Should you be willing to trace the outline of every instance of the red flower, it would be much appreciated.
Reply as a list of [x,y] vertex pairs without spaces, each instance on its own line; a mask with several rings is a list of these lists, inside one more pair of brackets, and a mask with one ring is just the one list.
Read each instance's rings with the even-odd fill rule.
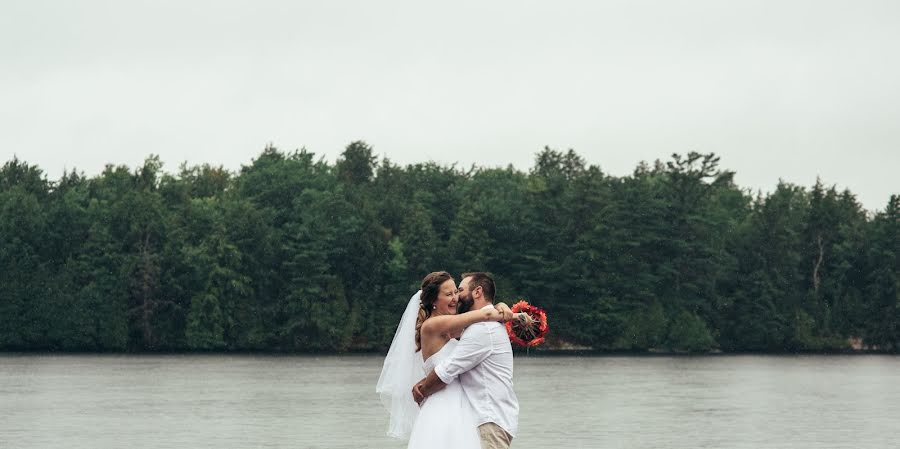
[[537,307],[531,305],[523,300],[521,300],[511,307],[512,312],[517,313],[522,312],[526,313],[532,318],[533,322],[529,324],[524,323],[516,319],[506,323],[506,328],[511,342],[523,347],[531,347],[539,345],[544,342],[545,337],[549,330],[545,311]]

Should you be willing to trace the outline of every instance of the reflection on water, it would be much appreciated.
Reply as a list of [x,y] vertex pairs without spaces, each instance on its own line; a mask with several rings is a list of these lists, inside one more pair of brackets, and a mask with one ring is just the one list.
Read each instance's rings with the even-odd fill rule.
[[[384,437],[387,419],[373,390],[383,361],[379,356],[273,356],[177,355],[155,356],[0,354],[0,448],[403,448],[406,444]],[[894,448],[900,437],[900,356],[782,356],[646,357],[516,357],[515,387],[521,404],[520,433],[512,448]]]

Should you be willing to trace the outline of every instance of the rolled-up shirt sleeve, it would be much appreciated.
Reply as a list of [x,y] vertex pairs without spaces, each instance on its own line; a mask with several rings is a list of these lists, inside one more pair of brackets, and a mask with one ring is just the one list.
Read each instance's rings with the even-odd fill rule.
[[477,325],[473,325],[463,334],[459,343],[447,359],[442,362],[435,367],[435,372],[444,384],[451,384],[459,375],[468,371],[477,366],[489,356],[492,351],[492,346],[491,335],[484,326]]

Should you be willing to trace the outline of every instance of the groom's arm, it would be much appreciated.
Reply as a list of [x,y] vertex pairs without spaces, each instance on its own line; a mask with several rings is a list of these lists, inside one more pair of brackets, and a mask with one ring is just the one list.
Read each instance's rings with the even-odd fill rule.
[[490,354],[492,350],[491,336],[486,327],[479,325],[473,325],[463,335],[458,345],[447,359],[441,363],[413,388],[413,395],[417,403],[421,403],[422,400],[452,382],[461,374],[470,370],[485,360]]
[[432,369],[426,377],[415,385],[412,392],[415,401],[420,405],[421,405],[425,398],[444,388],[447,384],[443,383]]

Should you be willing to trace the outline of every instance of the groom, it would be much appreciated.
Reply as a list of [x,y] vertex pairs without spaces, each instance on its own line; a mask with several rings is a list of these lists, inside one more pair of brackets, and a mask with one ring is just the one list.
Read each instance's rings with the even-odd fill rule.
[[[469,326],[463,333],[459,343],[447,359],[440,363],[421,381],[413,387],[413,397],[420,405],[425,398],[458,379],[475,412],[482,449],[507,449],[516,434],[518,423],[518,401],[513,389],[513,357],[511,345],[504,326],[497,322],[481,322]],[[460,313],[465,311],[464,304],[475,310],[493,308],[495,285],[493,278],[487,272],[464,273],[459,288]]]

